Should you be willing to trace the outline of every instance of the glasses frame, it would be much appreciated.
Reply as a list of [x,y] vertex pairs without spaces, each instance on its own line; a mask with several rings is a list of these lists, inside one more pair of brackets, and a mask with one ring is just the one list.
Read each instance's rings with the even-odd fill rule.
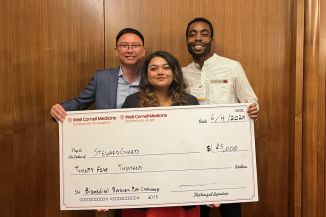
[[132,44],[124,43],[119,43],[121,44],[116,45],[120,47],[120,49],[124,50],[128,50],[130,49],[135,50],[140,48],[143,47],[143,44],[137,43],[130,43]]

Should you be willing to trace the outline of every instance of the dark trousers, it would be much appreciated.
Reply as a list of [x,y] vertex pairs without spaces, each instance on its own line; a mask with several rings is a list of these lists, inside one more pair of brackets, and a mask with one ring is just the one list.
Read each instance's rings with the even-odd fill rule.
[[[220,212],[222,217],[241,217],[241,204],[239,203],[231,203],[229,204],[221,204],[220,208],[219,206]],[[203,205],[202,207],[201,205],[200,216],[201,217],[209,217],[210,210],[211,208],[207,206]]]

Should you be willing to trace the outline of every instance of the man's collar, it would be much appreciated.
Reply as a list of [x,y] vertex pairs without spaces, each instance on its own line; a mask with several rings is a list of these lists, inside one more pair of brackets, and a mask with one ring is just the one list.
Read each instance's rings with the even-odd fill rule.
[[123,77],[123,73],[121,65],[119,68],[119,72],[118,76],[121,77]]
[[[124,78],[124,74],[121,65],[119,68],[119,72],[118,77],[122,77],[125,81],[128,81]],[[133,83],[133,84],[138,85],[140,81],[140,74],[139,72],[137,78]]]
[[[213,55],[206,60],[204,62],[203,66],[205,65],[209,65],[214,63],[215,61],[219,56],[215,53]],[[201,69],[200,65],[197,63],[193,61],[194,66],[199,69]]]

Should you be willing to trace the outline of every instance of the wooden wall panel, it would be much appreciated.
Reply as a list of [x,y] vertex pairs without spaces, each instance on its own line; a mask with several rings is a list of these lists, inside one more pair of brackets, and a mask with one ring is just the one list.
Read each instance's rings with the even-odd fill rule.
[[292,51],[292,78],[290,83],[291,87],[291,96],[293,96],[293,102],[291,112],[291,128],[292,126],[291,146],[290,151],[292,154],[289,159],[289,165],[292,169],[289,174],[290,180],[289,185],[290,191],[289,216],[298,217],[302,217],[302,205],[301,207],[302,199],[302,134],[303,110],[302,106],[303,102],[303,86],[304,40],[304,8],[305,10],[304,0],[298,0],[294,2],[293,9],[293,20]]
[[[319,18],[320,26],[320,33],[319,31],[320,39],[320,44],[319,42],[320,50],[319,48],[320,56],[319,71],[321,83],[320,94],[320,99],[325,101],[320,106],[320,110],[324,116],[324,122],[320,118],[320,122],[321,129],[319,129],[319,137],[321,141],[319,147],[323,150],[324,158],[319,159],[320,168],[319,173],[322,178],[319,185],[323,185],[322,192],[320,198],[319,207],[321,207],[320,216],[326,217],[326,158],[325,160],[326,152],[326,107],[326,68],[326,1],[322,0],[320,3],[320,15],[319,13],[320,19]],[[322,119],[322,114],[321,117]]]
[[261,111],[256,126],[257,161],[260,201],[243,205],[244,217],[254,216],[279,217],[292,216],[296,217],[307,216],[326,217],[325,141],[326,33],[326,6],[324,0],[280,0],[266,1],[252,0],[248,1],[234,0],[164,0],[56,0],[3,0],[0,9],[0,150],[0,185],[4,187],[0,192],[1,216],[25,217],[82,216],[106,216],[106,214],[96,214],[92,211],[59,211],[58,135],[57,124],[50,119],[49,110],[52,104],[74,96],[87,84],[95,68],[116,66],[118,62],[114,56],[115,36],[120,29],[129,26],[141,30],[145,36],[145,46],[148,52],[161,49],[173,53],[183,66],[192,60],[186,49],[185,32],[187,23],[193,18],[199,16],[206,17],[212,21],[215,28],[215,47],[219,54],[238,60],[242,63],[253,86],[260,100]]
[[145,37],[145,47],[148,53],[152,51],[161,49],[173,53],[179,60],[182,66],[187,64],[192,60],[186,49],[185,36],[186,24],[193,18],[199,16],[205,17],[212,21],[215,28],[215,46],[219,54],[238,60],[242,63],[253,86],[260,100],[261,111],[256,126],[256,140],[260,202],[243,205],[244,216],[276,216],[285,217],[290,215],[289,206],[292,189],[289,185],[293,182],[293,178],[289,177],[291,169],[289,165],[293,149],[293,143],[291,139],[293,128],[291,116],[293,109],[291,105],[294,101],[294,97],[291,97],[291,80],[293,75],[292,60],[293,42],[292,33],[293,17],[297,11],[293,11],[294,1],[287,0],[263,1],[219,0],[215,1],[207,0],[200,1],[190,0],[186,1],[168,0],[164,1],[152,0],[105,0],[106,63],[107,68],[119,64],[114,56],[115,36],[119,30],[125,27],[133,27],[142,31]]
[[93,211],[60,212],[59,207],[58,141],[57,124],[50,118],[49,111],[52,104],[59,102],[78,93],[90,78],[95,68],[104,68],[104,27],[103,0],[60,0],[56,1],[38,0],[6,0],[1,3],[0,20],[0,59],[1,63],[0,96],[1,103],[0,108],[1,115],[0,124],[1,164],[0,168],[1,174],[0,184],[5,189],[0,193],[1,203],[1,216],[51,217],[56,216],[90,216],[95,215]]
[[323,139],[324,146],[322,143],[320,143],[321,147],[325,149],[323,150],[324,158],[319,160],[320,164],[320,168],[321,166],[322,170],[318,172],[320,172],[323,179],[321,180],[321,184],[323,187],[322,197],[319,206],[322,207],[321,215],[322,217],[326,217],[326,162],[326,158],[325,160],[326,152],[326,125],[325,127],[326,119],[326,111],[325,107],[326,101],[326,1],[324,0],[320,2],[320,72],[322,83],[323,81],[324,89],[322,93],[321,91],[321,100],[323,95],[324,95],[324,107],[321,108],[323,113],[324,113],[324,123],[323,127],[319,131],[321,137],[319,138]]
[[304,66],[303,107],[303,150],[302,191],[303,204],[302,207],[302,216],[311,216],[324,217],[325,191],[325,134],[325,121],[320,121],[325,119],[325,71],[321,69],[321,63],[326,61],[320,55],[320,14],[322,13],[320,10],[320,0],[306,0],[305,10],[307,15],[305,21],[305,40],[304,44],[305,48]]
[[[46,115],[53,104],[70,98],[78,94],[85,86],[89,81],[95,69],[104,68],[104,25],[103,0],[72,0],[68,1],[64,0],[62,1],[49,1],[49,9],[46,19],[47,23],[45,32],[49,34],[45,43],[45,47],[51,47],[50,51],[45,59],[45,67],[51,66],[52,70],[47,73],[45,79],[47,84],[45,91],[45,96],[52,96],[46,98]],[[94,216],[94,211],[69,211],[59,212],[58,203],[53,203],[53,201],[59,201],[59,195],[58,188],[53,188],[53,186],[58,187],[58,182],[59,178],[57,157],[55,160],[47,160],[46,181],[48,194],[47,201],[47,216],[53,216],[53,213],[57,213],[63,216]],[[50,120],[46,126],[46,138],[50,141],[49,148],[46,156],[50,159],[58,156],[58,143],[57,124]]]
[[[12,146],[14,138],[13,137],[13,114],[12,110],[13,106],[12,88],[13,74],[11,73],[13,70],[13,66],[10,62],[12,58],[12,54],[10,52],[9,54],[10,46],[8,46],[8,41],[11,37],[9,30],[10,26],[7,24],[11,21],[8,15],[9,11],[9,0],[2,5],[0,12],[0,59],[0,77],[1,75],[0,84],[0,113],[1,117],[0,122],[0,172],[1,176],[0,181],[1,186],[6,186],[0,193],[0,204],[2,204],[2,214],[5,216],[11,216],[14,210],[14,206],[13,199],[11,198],[14,193],[14,187],[13,179],[15,173],[13,163],[14,150]],[[7,165],[9,161],[11,165]],[[13,177],[10,179],[6,178],[8,177]],[[4,93],[6,93],[6,97],[5,98]]]
[[303,185],[302,192],[302,216],[308,216],[325,217],[325,195],[325,153],[326,149],[325,136],[325,89],[326,85],[325,72],[326,55],[325,48],[325,30],[326,32],[325,17],[326,10],[325,1],[315,0],[307,0],[305,6],[306,15],[305,24],[305,40],[304,44],[305,48],[304,61],[304,83],[303,90],[304,94],[303,101],[303,162],[302,181]]

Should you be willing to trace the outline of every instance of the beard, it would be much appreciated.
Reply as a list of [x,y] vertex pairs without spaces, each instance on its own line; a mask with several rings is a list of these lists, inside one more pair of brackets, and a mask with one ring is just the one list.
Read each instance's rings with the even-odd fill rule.
[[197,51],[193,50],[193,44],[187,44],[188,52],[192,55],[193,59],[199,59],[205,56],[211,52],[211,42],[207,44],[206,43],[203,50],[202,51],[198,51],[197,53]]

